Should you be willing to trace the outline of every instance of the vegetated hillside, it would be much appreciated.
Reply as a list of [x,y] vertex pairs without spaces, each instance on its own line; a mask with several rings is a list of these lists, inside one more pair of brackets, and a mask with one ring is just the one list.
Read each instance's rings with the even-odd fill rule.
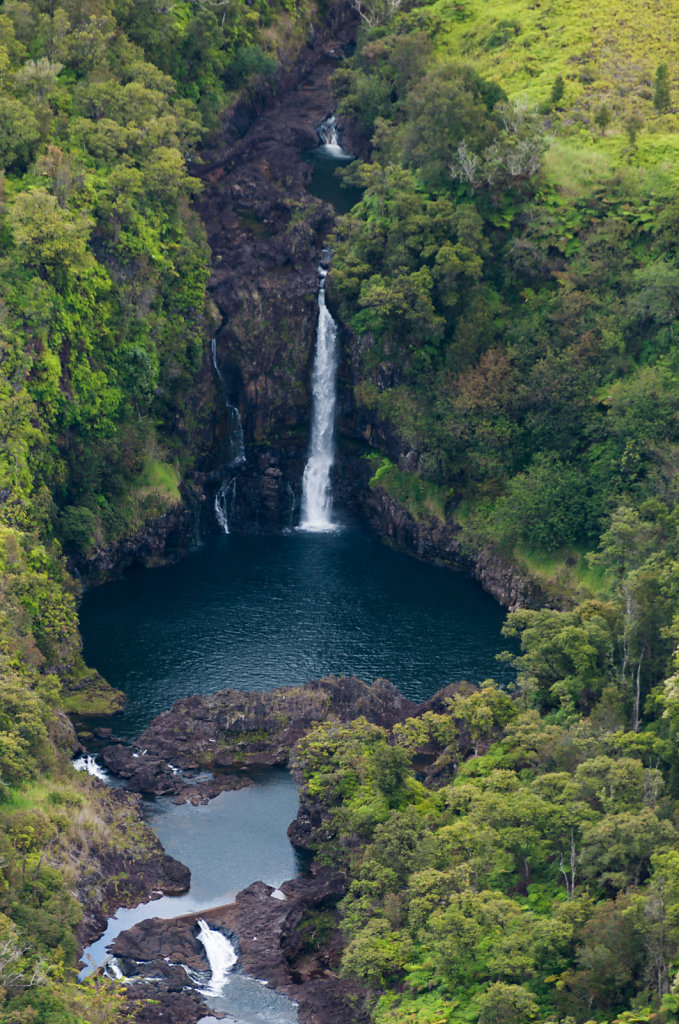
[[[326,909],[306,921],[309,949],[318,945],[338,921],[345,941],[341,971],[364,982],[376,1024],[629,1024],[651,1021],[662,1024],[679,1019],[676,975],[679,952],[679,837],[676,814],[676,682],[657,695],[658,716],[654,724],[640,733],[626,731],[615,714],[615,701],[599,701],[588,716],[539,715],[544,690],[567,671],[566,634],[548,644],[546,622],[536,628],[524,631],[525,653],[519,660],[520,700],[513,700],[489,683],[476,692],[460,690],[442,707],[387,731],[364,721],[317,726],[301,743],[299,755],[306,783],[302,801],[307,820],[320,822],[310,843],[320,860],[347,870],[351,882],[336,911]],[[589,630],[598,632],[597,609],[592,608]]]
[[[74,931],[85,903],[105,910],[141,880],[145,858],[159,857],[159,848],[133,808],[104,796],[68,766],[75,736],[63,710],[113,711],[119,696],[83,664],[76,612],[78,587],[65,571],[61,550],[80,555],[126,536],[178,503],[180,473],[192,456],[186,445],[196,425],[187,397],[204,357],[210,324],[205,295],[210,260],[204,229],[191,205],[199,184],[187,170],[203,132],[215,126],[230,99],[249,83],[276,70],[283,45],[294,49],[306,36],[306,9],[294,3],[176,3],[166,6],[152,2],[7,0],[0,9],[0,165],[3,169],[0,217],[0,1016],[3,1021],[73,1022],[118,1019],[120,997],[98,983],[89,989],[70,984],[76,949]],[[108,891],[97,856],[108,850],[107,870],[123,872]]]
[[372,988],[374,1018],[382,1024],[676,1021],[679,938],[676,729],[679,555],[676,475],[679,421],[677,326],[679,209],[675,183],[676,107],[668,46],[677,30],[674,6],[638,4],[636,13],[581,4],[471,3],[362,6],[364,25],[355,57],[334,76],[339,109],[366,159],[345,173],[365,189],[362,201],[338,223],[330,290],[334,306],[349,329],[355,396],[364,421],[378,425],[387,450],[373,453],[373,485],[400,501],[416,519],[438,518],[458,527],[470,552],[486,544],[548,581],[562,610],[521,611],[509,616],[507,632],[520,638],[517,691],[512,702],[489,685],[390,735],[366,726],[316,730],[301,747],[307,800],[325,819],[313,842],[320,855],[344,862],[353,880],[338,915],[347,942],[342,967]]
[[[640,113],[633,119],[606,93],[601,73],[617,21],[606,34],[589,31],[590,17],[569,30],[562,25],[565,8],[539,7],[547,37],[577,38],[567,67],[560,44],[540,51],[539,95],[522,92],[527,73],[515,56],[523,31],[488,49],[490,7],[473,4],[419,6],[363,31],[357,55],[334,77],[339,108],[370,159],[354,164],[346,175],[364,186],[364,199],[339,223],[331,288],[334,305],[357,339],[352,356],[357,404],[387,424],[397,439],[379,466],[373,483],[407,502],[417,516],[428,506],[461,525],[471,548],[490,542],[570,594],[610,593],[613,580],[582,559],[615,520],[639,518],[638,530],[658,533],[664,548],[673,545],[677,412],[675,321],[677,289],[675,170],[647,140],[674,140],[673,82],[650,44],[650,34],[676,31],[668,10],[649,12],[629,59],[646,85],[623,95]],[[526,4],[515,20],[527,29],[539,10]],[[621,28],[620,53],[632,48],[631,29]],[[634,544],[635,558],[642,560],[643,545]]]

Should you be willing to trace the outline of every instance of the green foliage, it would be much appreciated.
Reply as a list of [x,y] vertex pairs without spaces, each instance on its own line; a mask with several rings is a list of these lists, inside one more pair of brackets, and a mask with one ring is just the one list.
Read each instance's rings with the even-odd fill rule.
[[440,519],[445,519],[445,507],[449,495],[444,490],[411,473],[401,470],[387,459],[382,458],[370,482],[370,486],[379,488],[405,505],[414,517],[419,520],[433,516]]
[[[574,0],[562,12],[530,10],[510,0],[490,8],[471,0],[460,17],[440,1],[392,19],[387,27],[363,32],[356,55],[337,73],[335,87],[342,113],[362,140],[370,161],[353,165],[348,175],[364,189],[362,201],[339,221],[331,285],[339,313],[357,336],[355,396],[359,405],[388,424],[410,469],[383,468],[374,482],[421,519],[434,511],[425,494],[442,495],[435,514],[460,527],[466,552],[488,545],[529,566],[546,557],[561,558],[561,571],[551,572],[555,595],[586,578],[562,566],[595,546],[617,506],[638,508],[654,497],[675,508],[671,466],[675,464],[677,275],[675,188],[670,167],[648,169],[651,157],[644,141],[633,159],[611,126],[625,123],[633,147],[642,123],[645,137],[661,130],[637,89],[628,106],[618,102],[619,88],[605,80],[598,13],[581,25]],[[616,27],[616,45],[639,60],[639,48],[625,25]],[[545,51],[542,36],[550,27],[563,44]],[[649,668],[644,691],[660,676],[658,665]],[[598,143],[586,134],[592,122],[601,130]],[[650,42],[642,64],[649,81]],[[574,52],[583,74],[573,76]]]
[[[663,790],[667,761],[660,770],[644,764],[651,748],[659,749],[651,733],[635,741],[642,757],[635,754],[630,735],[572,714],[570,724],[559,725],[519,709],[507,696],[488,684],[480,691],[457,694],[447,711],[418,726],[418,718],[393,730],[392,748],[420,758],[436,734],[445,743],[467,731],[495,742],[486,755],[457,760],[439,780],[439,789],[401,787],[402,798],[357,842],[358,778],[365,779],[383,740],[379,731],[360,722],[344,727],[321,726],[300,748],[308,793],[333,822],[315,833],[325,857],[351,864],[351,883],[339,907],[345,943],[342,969],[383,994],[374,1013],[377,1024],[402,1024],[414,1020],[455,1024],[570,1019],[579,1024],[595,1019],[624,1021],[626,1006],[652,1007],[669,988],[671,963],[679,953],[679,839]],[[345,784],[336,787],[338,764]],[[545,661],[554,662],[554,652],[543,651]],[[534,658],[530,670],[542,671]]]
[[559,74],[555,78],[550,95],[550,101],[553,106],[558,104],[563,98],[565,90],[565,85],[563,76]]
[[96,524],[96,516],[88,507],[68,506],[61,513],[60,533],[64,544],[67,550],[71,549],[80,554],[87,554],[93,543]]
[[529,992],[517,985],[508,985],[501,982],[494,982],[483,996],[481,1003],[481,1012],[479,1018],[479,1024],[528,1024],[538,1016],[539,1006]]
[[609,108],[606,104],[602,104],[596,111],[594,121],[603,136],[612,120],[612,116]]
[[670,91],[668,65],[664,63],[658,66],[655,76],[655,85],[653,97],[653,104],[656,110],[662,111],[668,108],[670,104]]
[[491,515],[492,536],[500,545],[512,547],[519,541],[526,541],[538,549],[549,551],[572,545],[595,533],[586,477],[581,470],[563,463],[554,453],[539,453],[525,473],[518,474],[508,483],[506,495],[495,503]]
[[[205,290],[210,265],[204,230],[191,204],[200,185],[188,168],[207,121],[213,127],[231,92],[277,68],[277,50],[303,31],[302,6],[290,1],[200,5],[184,0],[162,11],[152,0],[103,0],[95,5],[29,0],[4,4],[0,17],[0,436],[0,1016],[3,1020],[81,1024],[127,1020],[122,989],[101,979],[81,985],[71,980],[81,908],[72,892],[103,910],[98,857],[110,844],[118,844],[133,870],[149,839],[133,810],[72,777],[68,765],[72,732],[63,712],[112,713],[124,699],[83,663],[75,609],[80,589],[66,571],[61,549],[75,562],[140,528],[178,502],[181,473],[188,461],[186,395],[202,360],[209,319]],[[399,766],[384,763],[381,770],[392,783]]]

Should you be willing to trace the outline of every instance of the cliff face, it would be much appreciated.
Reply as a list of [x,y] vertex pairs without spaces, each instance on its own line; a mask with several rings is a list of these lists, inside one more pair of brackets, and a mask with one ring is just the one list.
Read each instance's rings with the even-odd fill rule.
[[548,597],[533,580],[491,549],[486,547],[470,556],[461,551],[459,530],[455,525],[433,517],[418,520],[400,503],[378,488],[368,488],[362,494],[361,509],[364,517],[373,530],[390,543],[415,555],[425,561],[466,571],[484,587],[499,603],[510,610],[528,607],[539,607],[549,603]]
[[334,224],[334,211],[306,190],[312,171],[303,154],[320,143],[315,129],[333,109],[328,82],[352,29],[334,26],[312,34],[293,66],[264,93],[241,100],[228,116],[220,133],[211,140],[198,171],[204,186],[199,205],[214,257],[209,292],[219,314],[215,356],[223,381],[223,394],[216,397],[213,436],[202,467],[208,472],[207,486],[212,488],[230,475],[228,428],[225,400],[240,411],[248,462],[237,468],[230,520],[237,529],[280,529],[289,525],[298,497],[308,442],[310,407],[309,387],[317,321],[318,264],[324,239]]
[[[206,346],[204,362],[176,432],[193,456],[194,470],[183,483],[182,504],[114,549],[101,550],[78,568],[89,581],[109,578],[135,561],[150,565],[177,558],[203,537],[219,528],[214,515],[215,493],[225,485],[229,527],[236,532],[277,532],[298,522],[302,477],[308,449],[311,404],[310,383],[318,313],[318,267],[324,243],[336,222],[333,209],[308,192],[312,169],[304,154],[319,144],[317,128],[334,108],[328,82],[356,28],[345,14],[345,20],[309,30],[308,38],[292,42],[282,71],[252,88],[225,114],[221,128],[207,142],[194,169],[204,186],[197,206],[207,230],[213,261],[209,289],[217,325],[213,346]],[[352,395],[361,378],[359,341],[340,325],[344,358],[340,368],[338,414],[339,451],[333,484],[337,507],[357,514],[380,536],[423,559],[469,571],[502,603],[512,609],[544,601],[538,587],[488,550],[469,560],[461,555],[455,527],[436,520],[418,521],[392,497],[368,486],[371,472],[361,454],[378,448],[402,468],[417,471],[417,458],[377,410],[356,406]],[[387,362],[375,371],[377,385],[397,384],[398,367]],[[247,459],[235,463],[233,434],[236,422],[241,422]],[[328,301],[332,308],[332,282],[329,278]]]

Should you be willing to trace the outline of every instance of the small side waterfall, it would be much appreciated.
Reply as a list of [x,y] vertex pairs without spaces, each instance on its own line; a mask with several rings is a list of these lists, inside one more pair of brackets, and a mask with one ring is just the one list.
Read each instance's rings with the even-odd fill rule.
[[203,919],[198,919],[198,925],[200,930],[198,937],[204,948],[210,966],[211,974],[210,984],[203,992],[208,995],[219,995],[228,978],[229,973],[237,961],[237,955],[231,942],[221,933],[211,929]]
[[235,501],[236,491],[236,478],[232,477],[222,483],[215,495],[214,507],[215,515],[219,526],[225,534],[229,534],[229,529],[228,524],[231,512]]
[[[243,465],[246,461],[242,423],[238,409],[228,401],[226,384],[220,368],[217,357],[216,337],[212,337],[211,342],[211,355],[213,367],[221,386],[226,411],[229,449],[228,454],[228,467],[235,467]],[[220,528],[225,534],[229,533],[229,524],[230,512],[235,502],[236,482],[235,477],[224,480],[215,494],[214,507],[215,517]]]
[[110,781],[110,777],[107,771],[97,763],[93,755],[88,754],[80,756],[72,761],[73,768],[78,771],[84,771],[102,781],[106,782]]
[[322,144],[327,147],[335,149],[339,151],[341,150],[337,128],[337,122],[335,114],[331,114],[322,122],[317,131]]
[[238,409],[228,401],[226,384],[218,363],[216,348],[216,336],[211,339],[211,353],[213,367],[222,387],[227,419],[229,446],[229,466],[235,466],[245,463],[246,459],[244,445],[243,429]]
[[300,529],[311,532],[328,532],[337,528],[332,519],[332,501],[330,481],[330,473],[334,458],[334,426],[336,402],[336,377],[338,360],[337,327],[326,305],[325,291],[326,269],[319,267],[320,282],[318,300],[319,311],[316,340],[316,347],[312,380],[313,410],[309,456],[303,475],[302,510]]

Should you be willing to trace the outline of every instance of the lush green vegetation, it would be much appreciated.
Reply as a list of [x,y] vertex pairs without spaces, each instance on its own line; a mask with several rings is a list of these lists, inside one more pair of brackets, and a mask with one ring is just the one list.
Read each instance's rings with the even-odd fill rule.
[[321,805],[324,822],[315,839],[320,857],[343,864],[352,880],[338,913],[345,938],[343,969],[371,987],[378,1024],[500,1024],[668,1021],[678,1020],[679,902],[676,735],[679,511],[676,486],[679,356],[676,341],[677,250],[676,155],[679,137],[670,51],[678,27],[675,4],[589,7],[579,0],[558,4],[437,0],[412,5],[365,0],[358,51],[334,77],[339,108],[365,155],[344,174],[364,189],[363,200],[338,223],[330,291],[335,308],[356,337],[356,403],[383,423],[392,448],[372,456],[372,485],[402,503],[417,521],[445,519],[458,529],[470,554],[486,544],[545,583],[556,608],[513,613],[506,630],[520,639],[517,692],[511,700],[488,685],[476,694],[461,690],[445,714],[430,714],[390,733],[367,725],[319,728],[300,747],[308,799]]
[[306,7],[295,0],[157,4],[152,0],[6,0],[0,8],[0,1014],[2,1021],[65,1024],[122,1019],[121,996],[103,981],[78,987],[72,980],[81,903],[101,903],[98,848],[118,849],[133,869],[148,837],[133,811],[110,800],[69,768],[73,732],[63,710],[94,713],[114,710],[120,696],[83,664],[76,612],[79,587],[65,570],[62,553],[81,558],[132,533],[179,502],[181,474],[189,462],[198,411],[186,400],[204,358],[212,318],[204,295],[210,264],[204,229],[192,206],[200,182],[188,172],[200,140],[239,90],[271,73],[304,36]]
[[[348,870],[352,882],[338,910],[345,941],[342,970],[361,979],[373,993],[374,1019],[381,1024],[500,1024],[677,1021],[676,969],[679,958],[679,834],[677,830],[677,685],[674,677],[660,684],[651,696],[655,713],[643,732],[626,729],[631,697],[619,689],[610,660],[616,645],[610,631],[611,608],[595,604],[576,613],[516,613],[508,628],[521,634],[522,654],[517,657],[519,688],[514,700],[487,683],[477,692],[461,689],[444,713],[425,715],[394,728],[392,735],[366,723],[320,726],[301,743],[300,758],[306,778],[306,798],[321,806],[324,823],[314,838],[319,857]],[[581,715],[573,706],[574,695],[589,714]],[[429,765],[425,782],[412,773]]]
[[[425,4],[389,16],[377,5],[364,27],[357,53],[334,77],[339,108],[370,155],[344,173],[365,189],[362,201],[339,222],[331,288],[340,315],[358,337],[356,401],[389,423],[408,464],[374,475],[372,484],[402,497],[417,519],[422,517],[424,491],[444,500],[443,516],[461,525],[470,550],[489,543],[525,565],[559,557],[564,568],[597,546],[613,515],[659,516],[667,525],[675,514],[677,363],[674,302],[677,280],[675,169],[656,145],[652,156],[643,140],[679,138],[668,69],[651,67],[647,35],[666,22],[669,35],[675,28],[667,10],[657,11],[634,41],[624,22],[612,41],[600,31],[604,11],[586,14],[580,3],[545,8],[516,3],[492,7],[471,1],[467,4]],[[625,60],[638,86],[625,95],[634,108],[633,132],[618,109],[594,121],[608,87],[625,80]],[[571,585],[597,584],[585,566]],[[607,145],[615,129],[618,148]],[[557,34],[560,46],[545,49]],[[521,91],[533,78],[536,90]],[[547,42],[534,39],[538,27]]]
[[[669,1021],[679,1019],[678,662],[679,511],[675,481],[679,435],[677,119],[673,104],[677,19],[672,2],[586,5],[580,0],[530,6],[523,0],[435,0],[431,3],[356,0],[362,26],[357,53],[334,77],[339,109],[370,157],[345,173],[364,189],[362,201],[339,223],[331,283],[333,302],[359,339],[356,402],[389,424],[407,461],[374,453],[371,484],[407,506],[417,520],[450,520],[470,551],[489,544],[548,582],[562,610],[519,611],[507,626],[521,640],[515,700],[488,685],[389,733],[365,724],[320,726],[300,747],[309,797],[325,810],[318,855],[345,865],[353,880],[339,910],[346,941],[343,969],[372,987],[378,1024],[500,1024]],[[66,710],[101,709],[111,695],[82,662],[76,617],[77,587],[65,571],[61,552],[80,558],[129,534],[177,503],[197,413],[185,399],[203,356],[210,318],[205,299],[209,254],[192,202],[199,189],[186,164],[229,100],[300,42],[311,10],[299,1],[179,0],[167,8],[148,0],[5,0],[0,10],[0,726],[0,1018],[8,1024],[73,1024],[124,1019],[119,995],[107,985],[76,986],[70,978],[80,904],[98,883],[84,868],[97,842],[137,851],[145,842],[134,819],[69,772]],[[326,940],[332,921],[327,911],[307,924],[309,946]]]

